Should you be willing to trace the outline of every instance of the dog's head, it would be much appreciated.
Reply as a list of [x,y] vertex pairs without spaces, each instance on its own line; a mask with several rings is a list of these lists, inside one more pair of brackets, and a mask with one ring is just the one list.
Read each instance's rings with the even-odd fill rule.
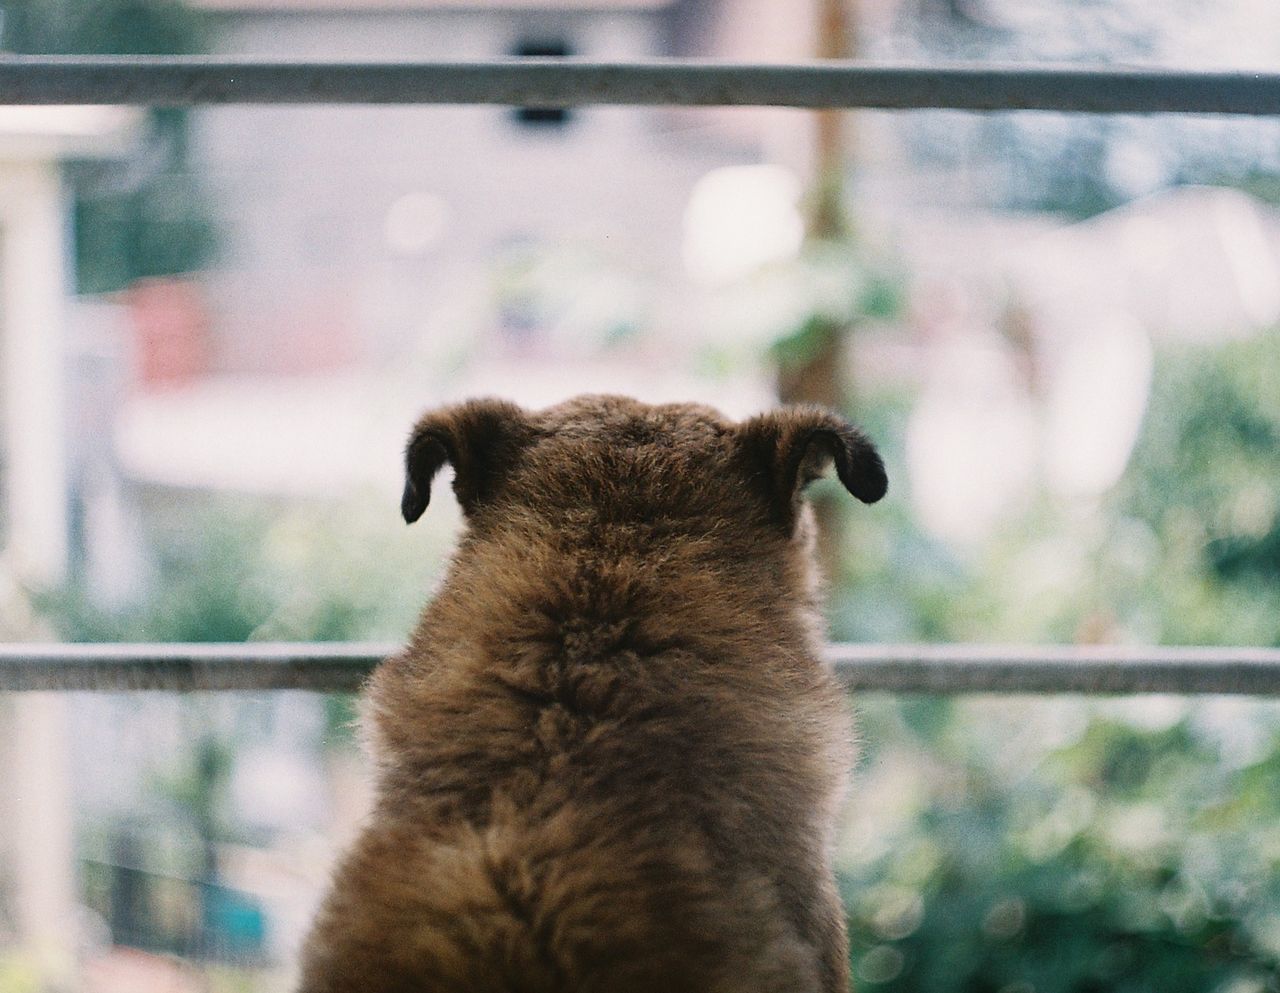
[[427,413],[417,423],[408,442],[402,509],[406,522],[416,521],[428,506],[433,478],[446,462],[452,464],[456,497],[473,528],[517,514],[604,524],[658,521],[712,528],[727,519],[795,532],[803,489],[832,465],[845,489],[867,504],[879,500],[888,489],[884,466],[873,445],[859,430],[836,415],[816,407],[787,407],[736,424],[709,407],[691,404],[648,405],[617,396],[582,396],[542,411],[532,412],[498,399],[475,400]]

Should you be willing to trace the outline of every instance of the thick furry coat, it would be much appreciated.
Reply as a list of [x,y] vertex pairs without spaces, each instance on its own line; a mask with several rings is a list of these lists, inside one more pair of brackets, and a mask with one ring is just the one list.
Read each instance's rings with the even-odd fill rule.
[[619,397],[583,397],[535,414],[499,400],[474,401],[425,415],[409,439],[403,513],[412,522],[426,510],[433,476],[448,461],[468,526],[447,575],[404,650],[380,665],[368,684],[366,722],[377,763],[376,805],[362,835],[341,862],[304,951],[301,993],[829,993],[848,988],[847,940],[831,864],[835,819],[851,757],[849,717],[834,676],[821,661],[803,486],[833,461],[845,487],[868,503],[886,489],[882,462],[860,431],[813,407],[786,409],[737,424],[695,405],[648,406]]

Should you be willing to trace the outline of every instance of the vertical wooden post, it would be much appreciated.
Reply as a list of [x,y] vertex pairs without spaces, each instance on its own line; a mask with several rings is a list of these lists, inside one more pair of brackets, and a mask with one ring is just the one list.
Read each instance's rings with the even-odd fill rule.
[[[816,112],[813,187],[808,232],[811,238],[832,239],[847,235],[847,218],[843,209],[843,181],[849,137],[849,115],[847,111],[824,109]],[[854,31],[853,0],[819,0],[815,46],[815,57],[822,59],[848,59],[856,49]]]
[[[844,177],[849,147],[848,112],[828,109],[815,112],[813,169],[806,221],[806,234],[809,241],[835,241],[851,236],[844,205]],[[847,405],[850,389],[844,367],[845,342],[850,328],[832,320],[810,329],[815,344],[803,361],[779,369],[777,386],[780,400],[789,403],[812,403],[839,410]],[[855,14],[852,0],[817,0],[815,54],[821,59],[849,59],[855,49]],[[818,558],[828,583],[838,579],[844,535],[843,519],[838,505],[830,499],[817,499],[814,504],[818,523]]]

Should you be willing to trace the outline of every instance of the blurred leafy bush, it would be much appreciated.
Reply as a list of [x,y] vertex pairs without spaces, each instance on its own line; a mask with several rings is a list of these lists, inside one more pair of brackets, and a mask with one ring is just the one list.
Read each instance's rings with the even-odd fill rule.
[[[1162,644],[1223,644],[1280,645],[1280,340],[1279,330],[1218,346],[1176,347],[1159,350],[1145,421],[1123,478],[1098,504],[1081,505],[1044,490],[1030,500],[1027,512],[1006,522],[977,558],[963,558],[918,527],[909,502],[910,479],[897,481],[873,520],[854,512],[840,586],[832,598],[831,626],[837,638],[854,640],[1023,641],[1032,642],[1123,641]],[[856,416],[877,439],[890,465],[904,463],[902,433],[910,411],[910,396],[878,397]]]
[[[1016,993],[1185,990],[1243,993],[1280,990],[1280,707],[1268,701],[1148,700],[1092,703],[872,698],[863,706],[864,770],[856,793],[858,836],[847,839],[845,884],[858,987],[869,990]],[[1046,494],[977,563],[963,563],[914,529],[905,508],[891,509],[891,530],[862,540],[834,621],[843,636],[1065,640],[1094,637],[1167,643],[1280,644],[1280,336],[1272,333],[1222,346],[1169,349],[1159,355],[1147,417],[1125,476],[1095,514],[1081,515]],[[1028,562],[1051,563],[1047,580],[1028,579]]]
[[1247,756],[1232,756],[1221,740],[1223,728],[1199,722],[1189,703],[1174,704],[1171,722],[1152,727],[1142,703],[1095,705],[1087,718],[1073,701],[949,703],[933,700],[893,702],[872,700],[863,715],[869,741],[893,743],[870,754],[857,801],[861,809],[883,805],[852,840],[843,884],[851,914],[852,960],[860,989],[908,992],[1056,993],[1280,990],[1280,847],[1273,829],[1280,811],[1280,744],[1274,704],[1234,702],[1215,715],[1238,731],[1251,726],[1263,739]]
[[39,606],[65,641],[192,641],[196,642],[386,640],[404,637],[427,596],[432,578],[443,560],[455,522],[446,510],[416,529],[406,530],[393,510],[394,502],[380,496],[340,503],[312,503],[286,507],[269,501],[224,498],[201,501],[186,498],[172,507],[152,508],[144,538],[150,565],[143,595],[121,605],[103,605],[78,582],[40,598]]

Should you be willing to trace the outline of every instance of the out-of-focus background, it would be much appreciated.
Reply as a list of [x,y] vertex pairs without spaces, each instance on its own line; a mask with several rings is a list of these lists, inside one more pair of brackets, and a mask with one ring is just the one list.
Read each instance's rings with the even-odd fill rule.
[[[841,407],[877,438],[891,470],[890,498],[868,510],[819,485],[834,639],[1280,645],[1280,124],[1265,119],[929,113],[826,115],[780,110],[227,107],[156,113],[124,108],[0,108],[0,638],[16,641],[402,639],[429,591],[460,525],[448,498],[408,530],[397,515],[402,439],[421,408],[483,393],[539,406],[585,390],[704,401],[741,416],[787,398]],[[856,699],[864,747],[841,849],[857,988],[872,991],[1260,993],[1280,987],[1280,706],[1265,701],[891,698]],[[366,785],[348,698],[289,694],[37,694],[0,697],[0,993],[282,992],[332,856],[362,816]],[[1091,0],[10,0],[0,12],[0,50],[57,53],[178,53],[375,60],[549,56],[1021,60],[1271,70],[1280,69],[1280,7],[1270,0],[1201,3]]]

